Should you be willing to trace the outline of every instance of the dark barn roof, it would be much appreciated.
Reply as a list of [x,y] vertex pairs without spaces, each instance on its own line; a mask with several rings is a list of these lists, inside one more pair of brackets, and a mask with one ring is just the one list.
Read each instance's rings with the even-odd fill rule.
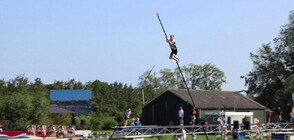
[[[239,109],[266,109],[266,107],[260,104],[246,96],[242,95],[240,92],[234,91],[222,91],[202,90],[190,90],[191,95],[195,104],[197,108],[206,109],[217,109],[221,108],[232,109],[234,108]],[[193,105],[191,99],[187,90],[185,89],[171,89],[162,94],[166,94],[166,92],[169,92],[177,96],[181,99],[190,104]]]

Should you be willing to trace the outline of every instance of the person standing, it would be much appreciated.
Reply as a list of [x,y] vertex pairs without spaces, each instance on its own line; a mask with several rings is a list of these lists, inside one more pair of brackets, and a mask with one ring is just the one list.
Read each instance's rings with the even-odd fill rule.
[[180,106],[180,110],[178,112],[178,116],[180,121],[180,125],[184,125],[184,111],[182,106]]
[[278,122],[281,122],[282,120],[282,112],[280,107],[278,107],[277,112],[278,118]]
[[269,123],[273,122],[272,121],[271,118],[272,120],[272,115],[273,111],[272,110],[268,108],[266,111],[268,122]]
[[0,132],[3,132],[3,128],[1,127],[3,127],[0,121]]
[[195,106],[194,108],[193,106],[191,120],[191,124],[194,125],[196,124],[196,121],[197,117],[196,119],[198,112]]
[[186,140],[187,138],[186,130],[183,128],[182,129],[182,140]]
[[131,109],[130,108],[125,111],[124,123],[124,127],[126,127],[128,125],[128,121],[130,117],[131,113]]
[[291,118],[292,127],[294,127],[294,107],[292,107],[292,110],[290,114]]

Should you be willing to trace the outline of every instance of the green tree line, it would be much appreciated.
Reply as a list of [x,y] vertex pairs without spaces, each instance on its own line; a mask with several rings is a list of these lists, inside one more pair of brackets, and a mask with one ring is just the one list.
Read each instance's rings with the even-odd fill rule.
[[[0,80],[0,121],[3,125],[5,130],[25,130],[28,125],[33,124],[37,125],[44,124],[53,124],[53,122],[64,125],[71,125],[71,115],[67,114],[57,114],[57,119],[52,119],[52,114],[50,114],[50,90],[92,90],[93,110],[91,114],[78,114],[76,123],[79,124],[80,120],[86,120],[87,124],[86,129],[98,130],[101,129],[110,129],[110,127],[117,125],[122,125],[124,116],[124,111],[129,108],[132,108],[132,116],[141,116],[141,110],[143,106],[142,99],[142,88],[145,92],[145,100],[148,102],[162,93],[169,88],[185,88],[182,80],[177,69],[173,71],[169,69],[164,69],[159,71],[159,76],[156,71],[148,76],[145,75],[151,71],[147,71],[140,76],[138,87],[117,82],[109,83],[97,80],[84,83],[72,79],[68,81],[55,81],[51,84],[44,84],[40,78],[36,78],[32,83],[25,75],[20,75],[13,79],[6,81],[4,79]],[[220,90],[222,85],[225,81],[224,73],[213,65],[209,64],[201,66],[190,64],[191,65],[181,67],[190,88],[199,89],[203,89]]]

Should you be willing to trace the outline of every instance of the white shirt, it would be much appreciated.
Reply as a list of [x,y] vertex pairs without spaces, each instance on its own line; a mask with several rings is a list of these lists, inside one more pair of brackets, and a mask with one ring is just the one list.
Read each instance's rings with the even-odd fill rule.
[[292,119],[293,117],[294,119],[294,113],[292,112],[290,114]]
[[179,117],[183,117],[184,115],[184,110],[182,109],[180,109],[178,113]]

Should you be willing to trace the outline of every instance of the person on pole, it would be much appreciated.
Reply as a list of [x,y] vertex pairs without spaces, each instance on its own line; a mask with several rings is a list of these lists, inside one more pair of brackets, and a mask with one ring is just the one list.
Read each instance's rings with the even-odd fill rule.
[[174,60],[178,63],[179,62],[179,58],[176,57],[177,53],[176,41],[175,40],[174,35],[170,35],[170,39],[167,38],[166,40],[170,47],[172,52],[170,54],[169,59],[173,59]]

